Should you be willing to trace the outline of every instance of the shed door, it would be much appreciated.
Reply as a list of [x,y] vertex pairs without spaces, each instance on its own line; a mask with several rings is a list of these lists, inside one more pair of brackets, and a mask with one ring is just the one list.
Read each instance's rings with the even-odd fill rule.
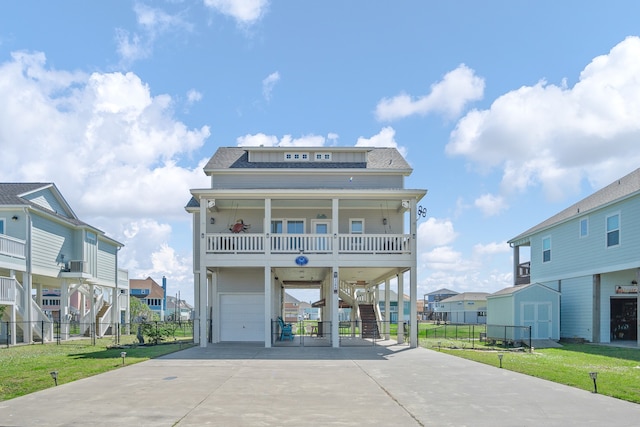
[[525,326],[531,326],[531,339],[546,339],[551,338],[552,334],[551,319],[551,302],[529,302],[523,303],[522,316],[522,324]]
[[252,341],[265,342],[264,329],[264,294],[221,294],[220,299],[220,341]]

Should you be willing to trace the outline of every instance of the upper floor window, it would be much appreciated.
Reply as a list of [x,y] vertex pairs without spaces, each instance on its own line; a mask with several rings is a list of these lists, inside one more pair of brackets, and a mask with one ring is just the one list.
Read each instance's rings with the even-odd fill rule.
[[97,241],[97,237],[96,233],[92,232],[87,232],[86,235],[86,239],[87,243],[95,244]]
[[322,161],[330,161],[331,159],[331,153],[316,153],[315,156],[315,160]]
[[615,246],[620,243],[620,218],[619,214],[614,214],[606,218],[606,243],[607,247]]
[[0,234],[5,234],[5,226],[4,219],[0,218]]
[[364,219],[350,219],[350,233],[353,234],[363,234],[364,232]]
[[309,160],[309,154],[304,152],[288,152],[284,154],[284,159],[287,161],[305,161]]
[[582,218],[580,221],[579,235],[581,238],[584,237],[588,236],[589,226],[588,218]]
[[542,259],[543,263],[551,261],[551,238],[549,237],[545,237],[547,238],[543,238],[542,243]]

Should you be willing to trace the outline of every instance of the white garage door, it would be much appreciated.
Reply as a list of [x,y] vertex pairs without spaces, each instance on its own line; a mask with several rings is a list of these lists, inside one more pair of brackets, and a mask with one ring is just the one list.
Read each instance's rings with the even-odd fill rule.
[[220,300],[220,312],[221,320],[220,341],[256,341],[265,342],[264,325],[264,295],[260,294],[222,294]]

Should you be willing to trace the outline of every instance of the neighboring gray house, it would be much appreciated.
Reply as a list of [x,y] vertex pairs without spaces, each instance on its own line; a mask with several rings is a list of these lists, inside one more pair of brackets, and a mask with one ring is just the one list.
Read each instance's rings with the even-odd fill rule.
[[522,328],[509,328],[513,326],[531,327],[531,340],[547,339],[560,340],[560,293],[538,283],[508,287],[487,296],[487,337],[501,339],[505,338],[510,341],[524,340],[529,338],[528,331]]
[[640,168],[508,241],[514,251],[514,283],[521,279],[520,256],[520,247],[530,246],[530,282],[539,283],[561,293],[560,321],[560,338],[577,338],[598,343],[607,343],[617,340],[638,342],[638,283],[640,272]]
[[[239,341],[263,342],[266,348],[274,345],[280,336],[278,318],[285,315],[285,292],[289,289],[314,289],[320,293],[312,307],[321,308],[322,336],[330,346],[339,347],[339,307],[352,307],[351,320],[360,319],[363,310],[371,314],[375,301],[359,302],[355,292],[374,289],[395,279],[402,295],[405,275],[411,300],[411,319],[417,319],[417,254],[416,245],[418,204],[427,190],[404,188],[404,182],[413,170],[396,148],[348,147],[220,147],[203,169],[211,179],[209,188],[193,189],[186,210],[193,215],[195,310],[195,339],[203,348],[208,342]],[[410,345],[417,346],[417,323],[412,321]]]
[[446,288],[442,288],[424,295],[424,305],[425,303],[424,311],[426,316],[428,320],[445,320],[436,316],[436,304],[445,299],[458,294],[458,292],[450,290]]
[[12,344],[18,342],[49,341],[53,339],[53,322],[60,322],[60,339],[69,339],[69,322],[73,319],[78,322],[82,332],[93,330],[100,336],[111,331],[115,331],[114,327],[128,319],[129,302],[128,297],[128,272],[118,268],[118,250],[124,245],[106,236],[102,231],[81,221],[76,215],[53,183],[0,183],[0,305],[5,306],[0,340],[8,340]]
[[435,304],[435,314],[438,319],[459,324],[482,324],[486,323],[487,317],[487,297],[488,293],[484,292],[465,292],[446,298]]

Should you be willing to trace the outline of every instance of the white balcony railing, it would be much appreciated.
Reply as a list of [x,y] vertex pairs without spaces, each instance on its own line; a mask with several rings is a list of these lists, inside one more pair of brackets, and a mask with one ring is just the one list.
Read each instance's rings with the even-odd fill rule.
[[13,304],[16,300],[16,280],[12,278],[6,277],[0,277],[0,303],[7,304]]
[[336,244],[339,253],[382,254],[410,254],[410,236],[405,234],[368,234],[356,235],[348,234],[335,236],[327,234],[274,234],[268,235],[252,233],[223,233],[219,234],[206,234],[206,253],[265,253],[268,246],[271,253],[332,253]]
[[13,238],[5,235],[0,234],[0,255],[4,255],[16,258],[22,259],[26,259],[26,242],[22,240]]

